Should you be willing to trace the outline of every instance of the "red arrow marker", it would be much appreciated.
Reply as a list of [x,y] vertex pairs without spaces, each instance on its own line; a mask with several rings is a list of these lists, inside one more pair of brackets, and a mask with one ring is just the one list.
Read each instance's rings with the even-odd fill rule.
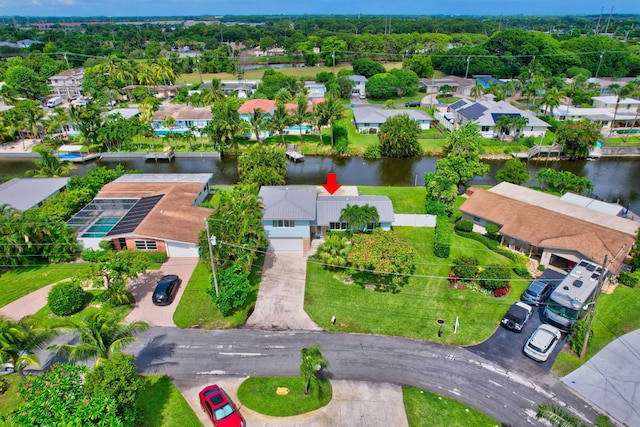
[[332,196],[341,186],[341,184],[337,184],[337,178],[335,173],[328,173],[327,176],[327,183],[322,185]]

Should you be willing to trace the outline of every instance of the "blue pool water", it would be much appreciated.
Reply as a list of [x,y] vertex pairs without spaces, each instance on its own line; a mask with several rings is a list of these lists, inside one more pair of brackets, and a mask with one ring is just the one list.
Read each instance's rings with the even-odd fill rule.
[[300,132],[301,129],[304,132],[308,131],[312,131],[314,129],[310,126],[301,126],[303,127],[297,126],[293,126],[285,129],[286,132]]
[[81,158],[83,156],[79,153],[59,153],[58,156],[58,158],[62,160],[77,159]]
[[[169,134],[170,132],[167,130],[155,130],[156,135],[159,136],[165,136]],[[183,134],[187,131],[184,129],[177,129],[175,130],[174,130],[170,133],[177,134]]]

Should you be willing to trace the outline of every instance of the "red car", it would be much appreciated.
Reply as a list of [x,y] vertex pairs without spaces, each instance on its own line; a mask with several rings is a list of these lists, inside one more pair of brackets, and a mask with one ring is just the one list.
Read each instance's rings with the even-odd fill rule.
[[216,427],[245,427],[245,422],[234,404],[223,390],[219,386],[214,384],[207,387],[200,391],[199,396],[200,404],[211,420]]

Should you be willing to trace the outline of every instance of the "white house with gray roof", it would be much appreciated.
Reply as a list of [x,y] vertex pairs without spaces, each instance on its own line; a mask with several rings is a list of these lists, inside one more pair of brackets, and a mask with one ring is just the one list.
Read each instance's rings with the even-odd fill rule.
[[426,112],[419,110],[392,110],[373,107],[358,107],[353,109],[354,117],[354,123],[356,128],[359,133],[369,133],[372,128],[378,131],[382,125],[388,118],[403,114],[406,114],[413,119],[418,121],[422,130],[426,130],[430,128],[431,122],[433,120]]
[[312,235],[322,236],[328,231],[346,230],[348,225],[340,221],[341,212],[347,205],[370,206],[376,207],[379,215],[380,227],[386,230],[390,230],[394,219],[393,207],[390,199],[385,196],[319,196],[317,187],[313,186],[263,186],[259,194],[264,206],[263,217],[263,223],[271,249],[281,251],[309,251],[311,244]]
[[366,84],[368,80],[365,76],[359,75],[351,75],[346,77],[353,82],[352,94],[366,96]]
[[4,183],[0,184],[0,206],[6,204],[17,210],[23,211],[41,206],[47,200],[64,189],[67,185],[69,178],[14,178]]
[[500,129],[496,128],[496,123],[501,116],[518,117],[525,117],[528,121],[526,126],[521,130],[519,135],[526,136],[543,137],[550,125],[535,116],[532,112],[519,109],[504,101],[495,101],[491,100],[472,102],[465,100],[459,101],[451,105],[448,109],[449,112],[454,114],[455,122],[460,125],[464,125],[471,121],[475,121],[483,138],[496,138],[500,136]]

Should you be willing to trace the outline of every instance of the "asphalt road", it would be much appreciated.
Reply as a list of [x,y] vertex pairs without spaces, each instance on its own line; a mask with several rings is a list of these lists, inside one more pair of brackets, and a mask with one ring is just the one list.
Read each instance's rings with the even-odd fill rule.
[[542,425],[534,418],[539,403],[551,403],[568,408],[570,412],[584,420],[594,420],[599,414],[586,402],[578,398],[563,384],[551,375],[537,373],[521,373],[505,369],[463,348],[392,337],[303,331],[283,331],[229,330],[207,331],[194,329],[182,330],[175,328],[152,327],[126,349],[136,355],[136,364],[141,372],[166,374],[183,383],[191,378],[201,379],[205,376],[225,375],[230,376],[295,376],[299,374],[299,349],[316,343],[321,345],[324,355],[330,363],[328,375],[332,378],[411,385],[450,396],[482,411],[506,426]]

